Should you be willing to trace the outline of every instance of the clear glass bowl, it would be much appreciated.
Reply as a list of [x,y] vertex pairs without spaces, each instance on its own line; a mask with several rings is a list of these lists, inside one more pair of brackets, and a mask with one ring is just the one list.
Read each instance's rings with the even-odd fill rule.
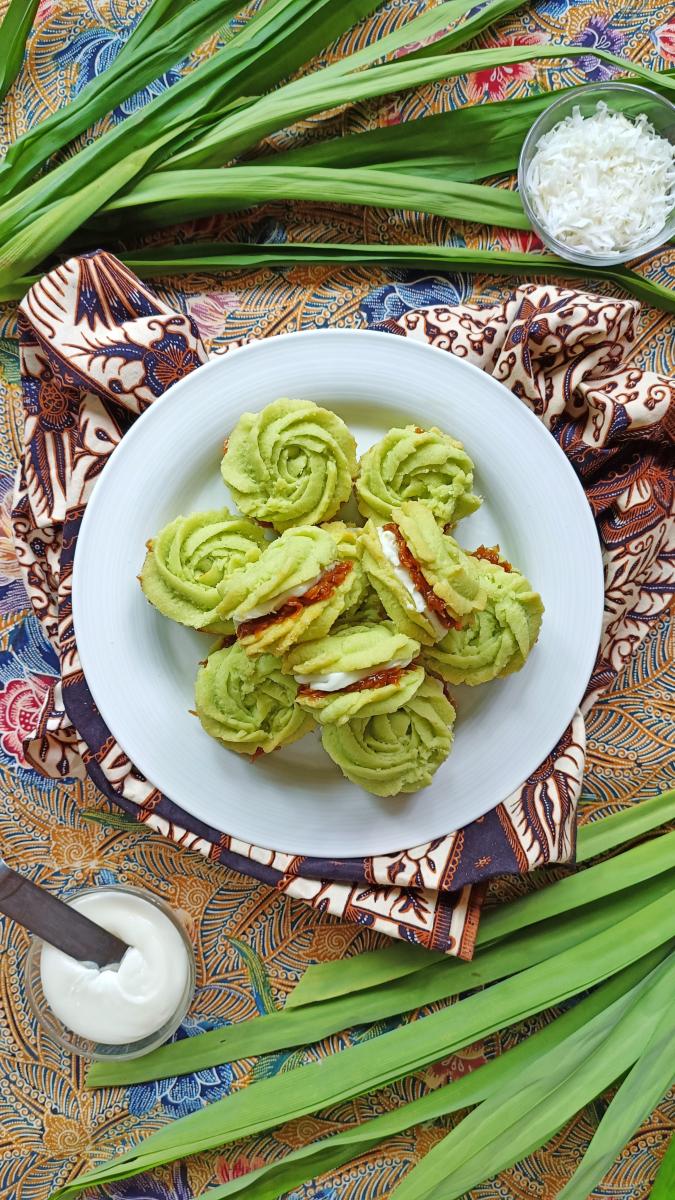
[[547,247],[562,258],[588,266],[608,266],[630,261],[659,248],[675,235],[675,207],[661,231],[642,245],[623,252],[595,253],[579,250],[560,241],[543,226],[535,213],[526,180],[527,171],[541,137],[569,115],[578,106],[583,116],[591,116],[600,100],[611,110],[621,110],[632,119],[644,113],[658,134],[675,144],[675,105],[649,89],[638,85],[623,83],[600,83],[581,87],[553,102],[535,121],[526,138],[521,151],[518,170],[518,188],[523,206],[533,228]]
[[26,995],[30,1009],[44,1032],[56,1043],[68,1052],[88,1059],[111,1060],[126,1060],[141,1056],[161,1046],[175,1033],[185,1016],[194,996],[195,986],[195,968],[193,946],[183,926],[174,912],[163,900],[146,891],[125,885],[112,885],[82,889],[77,896],[109,892],[128,894],[141,898],[159,909],[171,922],[180,934],[186,951],[188,963],[188,976],[183,994],[174,1013],[158,1030],[143,1038],[126,1044],[104,1044],[80,1037],[59,1020],[47,1003],[41,983],[40,963],[43,941],[36,937],[31,939],[25,967]]

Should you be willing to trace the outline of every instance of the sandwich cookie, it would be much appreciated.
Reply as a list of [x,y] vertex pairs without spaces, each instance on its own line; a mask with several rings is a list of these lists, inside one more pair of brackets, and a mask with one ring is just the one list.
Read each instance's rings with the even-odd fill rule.
[[220,600],[218,585],[238,569],[258,560],[268,542],[263,529],[252,522],[224,508],[176,518],[148,542],[146,556],[139,579],[144,595],[162,614],[184,625],[207,632],[230,634],[235,630],[232,622],[220,616],[217,611]]
[[477,685],[516,672],[523,667],[539,635],[544,609],[541,597],[522,574],[499,557],[499,550],[480,547],[474,554],[487,598],[485,609],[475,614],[471,622],[459,629],[450,629],[437,644],[425,648],[423,659],[428,670],[451,684]]
[[341,629],[323,638],[295,647],[284,659],[284,669],[292,674],[298,686],[297,703],[322,722],[342,724],[353,717],[365,717],[394,711],[412,698],[424,679],[424,671],[417,660],[420,649],[419,643],[399,632],[391,622],[385,621],[379,624],[363,624]]
[[287,531],[268,545],[258,560],[237,572],[221,585],[219,613],[222,618],[234,622],[237,638],[250,655],[268,652],[281,655],[299,642],[324,636],[343,612],[353,603],[360,585],[354,562],[340,557],[334,538],[326,531],[313,525]]
[[362,562],[367,575],[389,617],[401,631],[428,646],[442,639],[449,629],[460,625],[485,606],[486,594],[476,563],[452,538],[442,532],[431,511],[420,502],[408,501],[392,511],[392,520],[381,525],[369,520],[362,534]]

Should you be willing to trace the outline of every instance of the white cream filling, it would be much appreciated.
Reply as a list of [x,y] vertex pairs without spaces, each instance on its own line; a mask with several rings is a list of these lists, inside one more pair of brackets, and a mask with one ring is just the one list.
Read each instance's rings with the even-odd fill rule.
[[320,581],[325,571],[311,579],[303,585],[284,591],[264,604],[245,612],[239,609],[232,617],[235,627],[243,622],[253,620],[275,612],[291,599],[305,594]]
[[45,1000],[59,1020],[81,1037],[111,1045],[135,1042],[160,1029],[176,1012],[189,980],[189,957],[180,933],[168,917],[145,898],[102,887],[95,893],[85,893],[68,902],[70,906],[119,937],[129,945],[118,967],[113,969],[78,961],[47,943],[43,943],[40,960],[40,974]]
[[332,692],[340,690],[380,672],[409,666],[412,660],[412,655],[405,658],[394,659],[384,664],[372,666],[364,670],[348,672],[337,671],[324,674],[309,675],[305,674],[295,674],[294,678],[299,685],[309,686],[314,690],[326,692]]
[[410,572],[401,564],[396,537],[392,531],[377,527],[377,533],[384,556],[394,569],[395,576],[409,594],[415,611],[423,614],[430,623],[439,639],[443,637],[447,631],[446,626],[442,623],[434,610],[428,607],[424,597],[416,586]]

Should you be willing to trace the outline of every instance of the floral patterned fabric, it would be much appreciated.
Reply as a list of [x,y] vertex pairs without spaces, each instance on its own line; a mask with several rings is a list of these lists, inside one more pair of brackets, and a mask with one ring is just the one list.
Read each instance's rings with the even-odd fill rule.
[[[200,854],[191,854],[106,801],[90,779],[45,778],[24,755],[23,744],[33,733],[51,688],[59,710],[57,659],[31,609],[12,548],[11,497],[23,432],[15,306],[0,306],[0,697],[0,850],[8,861],[64,897],[88,883],[121,881],[152,889],[183,913],[193,932],[198,968],[198,992],[182,1035],[280,1006],[307,964],[364,950],[386,942],[371,926],[340,921]],[[135,1088],[88,1092],[83,1085],[83,1067],[44,1038],[27,1007],[21,976],[28,940],[22,930],[4,922],[0,954],[0,1197],[9,1200],[46,1200],[54,1187],[170,1120],[254,1079],[313,1059],[371,1034],[357,1029],[310,1050],[264,1056],[260,1061]],[[463,304],[500,305],[509,286],[491,278],[373,268],[302,268],[166,280],[152,288],[166,308],[194,318],[207,352],[218,352],[245,338],[326,325],[372,325],[403,321],[410,311]],[[409,120],[471,100],[478,102],[576,82],[600,66],[591,53],[601,38],[620,52],[654,66],[675,66],[675,28],[671,4],[660,0],[614,6],[601,0],[533,0],[479,39],[481,43],[572,40],[590,48],[586,66],[525,64],[369,102],[301,124],[270,139],[273,146]],[[586,767],[579,812],[582,822],[672,786],[675,752],[671,702],[675,680],[672,609],[657,578],[641,595],[629,648],[618,643],[607,671],[608,690],[585,711]],[[494,1056],[538,1025],[533,1018],[524,1029],[506,1030],[393,1087],[215,1153],[95,1193],[123,1200],[190,1200],[210,1185],[234,1178],[296,1146],[413,1098]],[[0,146],[78,92],[96,68],[97,55],[114,52],[147,4],[139,0],[42,0],[23,71],[0,111]],[[388,242],[435,241],[474,247],[536,249],[535,236],[387,211],[279,204],[182,228],[179,238],[242,241],[306,240]],[[578,1163],[607,1101],[601,1100],[578,1115],[547,1146],[472,1193],[473,1200],[554,1200]],[[293,1200],[379,1200],[444,1133],[446,1121],[402,1134],[339,1172],[293,1193]],[[645,1200],[675,1121],[675,1103],[671,1097],[644,1124],[593,1194],[594,1200]],[[631,332],[624,363],[669,378],[675,367],[672,319],[629,305]],[[390,0],[358,33],[376,36],[393,19],[420,11],[430,0]],[[639,267],[664,285],[675,284],[675,255],[671,248]],[[508,896],[528,887],[527,877],[490,883],[494,893]],[[645,563],[655,564],[653,532],[660,522],[649,525]],[[214,37],[185,64],[187,70],[218,43]],[[597,496],[596,511],[612,512],[613,496]],[[584,289],[612,296],[611,286],[583,282]],[[355,44],[355,34],[331,49],[326,59]],[[630,489],[632,515],[640,501],[642,484]]]
[[[580,713],[536,773],[501,805],[464,829],[396,854],[339,861],[300,857],[245,843],[230,831],[212,829],[182,811],[140,774],[101,719],[80,667],[72,622],[71,573],[80,522],[95,481],[131,421],[167,388],[205,361],[206,354],[193,321],[163,304],[111,255],[101,252],[65,263],[34,286],[20,307],[21,370],[25,412],[24,449],[12,516],[16,549],[34,611],[61,664],[61,681],[48,693],[33,734],[24,741],[23,754],[37,769],[57,778],[88,772],[107,797],[181,844],[312,904],[317,909],[435,949],[470,957],[477,927],[482,886],[489,878],[572,858],[577,801],[583,776],[585,733]],[[586,482],[605,551],[606,615],[602,645],[587,697],[589,703],[612,680],[669,600],[675,586],[671,431],[675,426],[675,386],[665,378],[624,366],[622,359],[633,339],[638,306],[551,287],[528,285],[495,307],[428,307],[384,320],[379,329],[420,340],[470,361],[503,382],[544,421]]]

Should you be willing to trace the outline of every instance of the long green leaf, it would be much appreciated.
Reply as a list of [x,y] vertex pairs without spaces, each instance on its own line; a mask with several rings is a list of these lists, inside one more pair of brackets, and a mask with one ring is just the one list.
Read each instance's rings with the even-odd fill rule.
[[127,229],[130,223],[142,226],[161,226],[274,200],[305,200],[411,210],[452,218],[518,229],[531,228],[518,194],[509,190],[472,184],[438,181],[408,174],[355,168],[345,171],[319,167],[281,168],[263,165],[255,167],[242,166],[221,170],[192,170],[156,172],[109,202],[102,211],[103,221],[109,213],[121,214]]
[[640,960],[595,990],[560,1016],[498,1057],[473,1070],[468,1074],[394,1110],[294,1151],[279,1160],[205,1193],[205,1200],[226,1200],[235,1195],[242,1200],[271,1200],[370,1151],[387,1138],[397,1135],[417,1124],[433,1120],[471,1106],[487,1098],[496,1087],[512,1080],[517,1073],[551,1049],[561,1044],[567,1037],[632,989],[662,961],[668,952],[662,948]]
[[257,1082],[150,1135],[133,1149],[59,1189],[53,1200],[63,1200],[88,1186],[122,1178],[193,1153],[227,1143],[387,1085],[480,1038],[587,990],[675,936],[675,910],[670,893],[590,939],[466,999],[365,1043],[355,1045],[327,1059]]
[[485,914],[477,939],[477,945],[488,944],[526,926],[574,908],[581,907],[675,867],[675,830],[584,870],[570,875],[555,883],[506,904],[502,904]]
[[158,30],[162,28],[176,16],[184,12],[195,0],[151,0],[134,29],[124,44],[116,60],[123,59],[134,53],[138,46]]
[[[140,130],[150,135],[153,130],[165,130],[172,121],[180,120],[188,103],[195,122],[200,115],[208,127],[216,122],[224,107],[223,90],[230,83],[230,97],[236,99],[237,80],[241,94],[254,95],[265,90],[295,70],[342,32],[378,7],[381,0],[342,0],[338,6],[330,0],[274,0],[252,19],[237,37],[235,47],[227,46],[216,55],[124,123],[124,132],[127,139]],[[40,188],[28,190],[17,198],[17,206],[0,208],[0,236],[7,236],[19,221],[34,214],[38,206],[48,203],[60,189],[83,185],[92,171],[104,169],[109,161],[116,161],[125,153],[119,130],[111,130],[92,148],[88,147],[69,160],[69,173],[50,172]],[[448,20],[465,14],[472,6],[472,0],[449,0],[446,4],[407,23],[404,27],[365,47],[343,60],[352,69],[371,62],[404,46],[408,40],[421,40],[446,28]],[[279,21],[285,21],[289,35],[275,42],[272,37]],[[342,68],[340,63],[319,72],[324,79]],[[243,67],[238,53],[249,44],[253,53],[245,53]],[[192,143],[200,130],[195,126]]]
[[[675,313],[675,291],[627,268],[594,268],[591,272],[553,255],[425,244],[415,245],[373,245],[333,243],[292,243],[272,244],[232,243],[214,244],[198,243],[189,245],[159,246],[120,254],[121,259],[144,279],[167,279],[187,274],[258,270],[264,268],[282,268],[297,265],[374,265],[403,268],[437,269],[500,277],[533,279],[549,276],[577,281],[590,278],[605,281],[652,307],[670,313]],[[0,302],[20,299],[40,279],[40,275],[17,276],[0,284]],[[97,249],[95,242],[87,248]]]
[[218,247],[196,246],[161,247],[123,254],[123,259],[144,278],[155,278],[169,275],[209,270],[220,271],[296,265],[331,264],[342,266],[362,264],[445,269],[463,272],[501,276],[523,276],[528,279],[541,275],[578,280],[586,275],[609,282],[654,308],[675,313],[675,291],[626,268],[595,268],[591,272],[553,255],[429,245],[407,245],[403,246],[288,243],[275,245],[222,245]]
[[99,177],[94,177],[80,192],[76,202],[70,197],[66,197],[48,206],[36,219],[9,238],[0,248],[0,279],[11,277],[14,271],[20,273],[50,253],[55,244],[55,229],[59,229],[58,240],[79,228],[81,207],[92,211],[99,207],[119,185],[122,179],[131,179],[145,166],[159,147],[173,136],[171,129],[153,141],[147,142],[125,157],[123,164],[113,165]]
[[40,0],[11,0],[0,27],[0,101],[1,103],[21,69],[26,44]]
[[580,863],[608,852],[618,845],[627,843],[657,828],[675,820],[675,788],[637,803],[633,803],[618,812],[582,825],[579,830],[577,840],[576,862]]
[[[478,69],[507,65],[528,59],[580,57],[586,52],[584,47],[534,46],[509,46],[410,61],[403,60],[355,73],[338,64],[339,74],[329,67],[291,83],[247,106],[230,111],[207,136],[209,156],[216,151],[221,161],[239,154],[253,145],[264,135],[297,119],[336,105],[374,96]],[[82,224],[95,210],[78,195],[74,177],[84,169],[91,176],[94,155],[110,153],[112,132],[70,160],[67,185],[57,168],[41,181],[38,197],[33,186],[0,210],[0,239],[9,239],[0,258],[0,288],[40,261],[39,255],[18,254],[14,247],[27,245],[12,239],[28,217],[37,221],[46,215],[54,194],[62,185],[73,198],[72,207]],[[647,80],[675,90],[675,81],[666,81],[655,72],[598,49],[596,55]],[[175,155],[169,160],[173,165],[190,166],[204,161],[204,142],[201,138],[188,152]],[[73,216],[60,221],[51,213],[51,250],[56,249],[73,225]],[[157,120],[156,101],[144,109],[145,122]],[[196,78],[209,62],[167,93],[171,97],[178,88]],[[163,135],[162,148],[156,158],[165,158],[172,139]],[[201,92],[196,111],[191,114],[191,123],[205,109]],[[650,292],[637,282],[632,286],[635,294]],[[245,31],[230,46],[241,46]],[[217,97],[222,110],[223,101],[220,92]],[[122,128],[128,130],[129,120]]]
[[[160,137],[165,152],[193,139],[200,127],[239,103],[250,88],[255,92],[271,86],[305,62],[310,45],[317,51],[360,17],[374,10],[380,0],[344,0],[337,6],[330,0],[270,0],[226,46],[140,110],[87,146],[0,206],[0,242],[40,217],[54,201],[70,197],[69,209],[77,211],[81,224],[129,179],[124,159]],[[120,172],[118,189],[111,185],[96,205],[82,201],[82,190],[118,163]],[[10,257],[0,255],[0,286],[21,272]],[[51,248],[56,249],[65,235],[61,225],[54,220]]]
[[671,955],[632,991],[571,1035],[561,1047],[554,1048],[524,1069],[516,1079],[501,1086],[447,1135],[392,1191],[397,1200],[455,1200],[487,1178],[492,1178],[549,1139],[569,1118],[627,1070],[644,1050],[654,1026],[670,1010],[675,979],[675,955]]
[[[434,8],[406,22],[385,36],[367,44],[350,55],[314,74],[313,78],[320,78],[323,86],[343,74],[367,67],[389,55],[395,55],[397,62],[413,60],[423,56],[444,56],[463,45],[499,17],[522,6],[522,0],[492,0],[478,12],[474,13],[449,33],[445,33],[450,22],[464,16],[475,8],[474,0],[447,0]],[[219,166],[223,164],[222,132],[217,121],[213,128],[199,137],[185,153],[188,157],[182,162],[180,156],[174,165],[195,167]]]
[[[510,64],[529,58],[581,57],[585,51],[582,47],[535,46],[502,47],[417,60],[395,62],[361,72],[333,74],[331,66],[289,84],[245,107],[229,113],[208,136],[210,155],[214,136],[221,159],[230,158],[251,147],[264,135],[297,119],[336,105],[464,73],[471,70]],[[0,288],[40,261],[39,255],[17,254],[14,247],[19,244],[23,247],[30,243],[16,243],[10,236],[27,216],[35,216],[37,199],[32,186],[18,197],[18,208],[11,202],[0,210],[0,236],[10,239],[0,256]],[[73,227],[73,209],[82,224],[95,210],[83,201],[81,195],[72,201],[69,222],[51,219],[51,243],[47,252],[54,250]],[[666,86],[662,77],[646,68],[622,60],[598,49],[597,55],[649,80],[658,79]],[[203,161],[203,143],[196,142],[197,150],[174,156],[170,162],[184,167]],[[654,292],[655,285],[644,289],[638,278],[633,284],[634,294]],[[68,192],[74,194],[72,171],[78,172],[76,155],[67,165],[72,169]],[[39,184],[48,189],[59,172],[58,168]],[[93,148],[111,149],[104,139]],[[171,139],[163,140],[162,157]],[[47,211],[38,207],[36,220]],[[234,42],[235,47],[241,43],[243,33]],[[675,308],[675,298],[671,295],[667,298]],[[91,160],[86,158],[87,171],[91,170]],[[675,90],[675,81],[668,81],[668,86]],[[92,146],[79,153],[85,156]],[[147,114],[153,105],[142,111]],[[198,70],[188,80],[198,75]]]
[[619,896],[590,906],[583,914],[570,913],[500,943],[474,957],[470,963],[444,957],[442,961],[389,984],[302,1008],[290,1008],[234,1025],[223,1027],[191,1038],[189,1047],[181,1042],[165,1046],[145,1056],[127,1062],[93,1063],[86,1081],[91,1086],[138,1082],[185,1073],[211,1066],[312,1042],[350,1027],[378,1021],[428,1005],[506,977],[566,952],[569,948],[609,930],[620,920],[674,891],[675,873],[671,871]]
[[669,1009],[656,1027],[646,1047],[607,1108],[578,1168],[559,1194],[557,1200],[586,1200],[619,1155],[624,1146],[647,1118],[675,1081],[675,1008],[671,1002]]
[[[405,49],[402,55],[408,60],[449,53],[464,45],[470,40],[505,16],[520,8],[528,8],[528,0],[488,0],[485,4],[477,8],[476,4],[464,5],[469,11],[466,19],[443,37],[428,40],[417,48]],[[446,8],[451,6],[446,3]]]
[[[516,169],[524,139],[535,120],[556,99],[574,94],[578,87],[570,87],[516,99],[467,105],[449,111],[349,135],[314,142],[254,160],[249,165],[272,165],[276,167],[319,166],[337,168],[366,167],[376,170],[392,168],[402,172],[470,182]],[[630,93],[616,95],[616,106],[635,116],[644,109],[644,101]],[[658,72],[671,80],[675,72]]]
[[252,160],[252,165],[274,165],[280,167],[314,167],[387,169],[387,164],[394,163],[397,169],[414,171],[422,163],[426,173],[440,169],[447,178],[469,182],[513,169],[517,164],[523,140],[534,121],[554,100],[575,90],[569,87],[518,99],[469,105],[398,124],[318,141]]
[[356,955],[344,960],[332,960],[310,965],[304,973],[285,1001],[285,1011],[327,1001],[334,998],[374,988],[426,969],[433,964],[443,962],[447,956],[443,953],[428,951],[421,947],[395,943],[390,946]]
[[[350,59],[303,77],[249,105],[246,110],[225,117],[190,147],[166,160],[165,169],[200,167],[222,164],[255,146],[262,138],[298,120],[337,106],[408,89],[443,78],[452,78],[472,72],[504,67],[525,61],[587,57],[587,47],[546,44],[509,45],[413,60],[403,59],[357,72],[350,68]],[[675,90],[675,81],[639,64],[633,63],[594,46],[594,56],[635,75],[651,84],[658,83],[670,96]]]
[[131,95],[146,86],[186,56],[241,8],[245,0],[154,0],[113,63],[103,72],[95,76],[76,97],[29,130],[10,146],[0,168],[0,198],[12,196],[31,179],[44,162]]
[[660,1165],[650,1196],[650,1200],[671,1200],[675,1194],[675,1134],[670,1141],[664,1157]]
[[[534,923],[604,898],[669,869],[675,865],[675,833],[671,833],[580,872],[575,873],[521,898],[486,911],[482,918],[476,941],[478,949]],[[381,984],[427,968],[431,963],[443,961],[445,955],[426,952],[419,948],[404,945],[389,947],[357,956],[344,961],[328,962],[309,967],[286,1000],[285,1011]]]

